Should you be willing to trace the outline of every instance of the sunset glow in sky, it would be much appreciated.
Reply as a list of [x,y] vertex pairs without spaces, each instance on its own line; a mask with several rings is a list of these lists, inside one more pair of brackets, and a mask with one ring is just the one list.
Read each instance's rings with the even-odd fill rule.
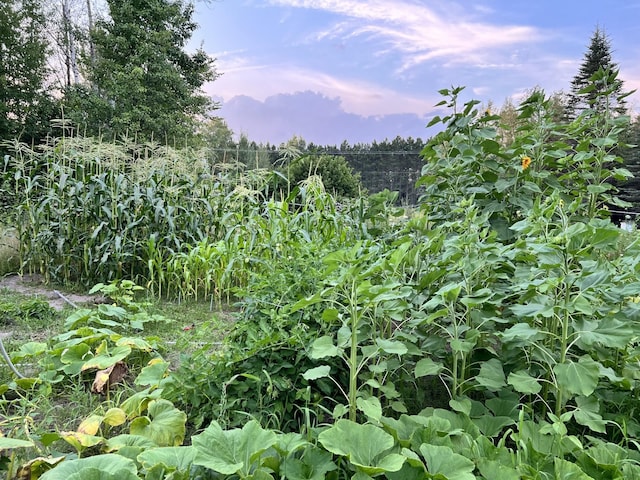
[[[466,86],[464,100],[472,98],[500,105],[509,97],[517,101],[530,89],[538,85],[550,93],[561,90],[569,91],[570,81],[577,72],[595,27],[603,28],[611,41],[614,61],[619,65],[626,90],[640,88],[640,0],[612,0],[608,2],[586,0],[552,1],[492,0],[468,1],[412,0],[216,0],[197,4],[195,20],[200,24],[191,45],[202,45],[215,59],[221,77],[206,87],[206,91],[223,104],[217,114],[224,118],[236,134],[244,133],[257,142],[280,143],[296,135],[317,144],[369,142],[399,135],[426,138],[432,134],[424,127],[436,112],[433,106],[441,100],[437,90],[454,86]],[[634,94],[629,100],[635,111],[640,111],[640,94]]]

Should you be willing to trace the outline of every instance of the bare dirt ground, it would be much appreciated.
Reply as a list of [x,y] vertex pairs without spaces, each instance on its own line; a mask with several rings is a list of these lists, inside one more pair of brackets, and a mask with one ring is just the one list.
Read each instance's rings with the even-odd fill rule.
[[47,301],[51,307],[59,311],[63,309],[66,305],[72,305],[79,306],[89,303],[95,303],[100,296],[98,295],[85,295],[73,293],[64,293],[57,289],[45,284],[41,276],[37,275],[12,275],[0,278],[0,290],[4,289],[21,294],[35,297]]

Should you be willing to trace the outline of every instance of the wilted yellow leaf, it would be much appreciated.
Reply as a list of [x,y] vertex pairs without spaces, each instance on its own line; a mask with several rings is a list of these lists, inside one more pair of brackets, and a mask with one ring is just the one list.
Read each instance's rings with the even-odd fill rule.
[[85,449],[99,444],[103,442],[104,438],[83,433],[79,432],[60,432],[60,437],[75,448],[76,450],[81,451]]
[[118,408],[110,408],[105,414],[104,419],[104,423],[105,423],[111,426],[118,426],[123,424],[126,420],[126,413],[122,409]]
[[78,428],[77,432],[83,434],[91,435],[95,435],[99,430],[100,426],[104,419],[104,417],[99,415],[91,415],[82,422]]

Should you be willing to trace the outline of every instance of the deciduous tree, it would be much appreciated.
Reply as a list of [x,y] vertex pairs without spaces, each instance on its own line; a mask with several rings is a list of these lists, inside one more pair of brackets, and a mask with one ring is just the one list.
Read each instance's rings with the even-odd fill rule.
[[93,62],[86,58],[85,63],[89,85],[72,88],[66,93],[73,120],[86,126],[88,133],[110,136],[127,135],[141,141],[154,139],[160,142],[181,143],[194,132],[194,122],[200,116],[205,116],[213,105],[209,97],[201,91],[202,85],[216,77],[212,59],[201,49],[189,54],[184,48],[197,26],[193,19],[194,8],[192,3],[182,0],[108,0],[110,18],[96,23],[91,35],[94,52]]
[[54,101],[46,90],[46,80],[49,72],[47,66],[47,43],[43,37],[45,24],[39,0],[0,1],[0,141],[17,138],[27,143],[38,142],[49,130],[50,120],[54,114]]

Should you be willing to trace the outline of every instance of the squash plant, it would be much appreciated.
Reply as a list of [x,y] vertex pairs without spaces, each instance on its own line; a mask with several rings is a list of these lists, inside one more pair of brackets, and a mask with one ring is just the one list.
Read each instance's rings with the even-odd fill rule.
[[36,361],[41,370],[37,376],[42,382],[59,383],[72,376],[76,376],[89,371],[103,371],[123,362],[145,364],[153,354],[156,348],[154,340],[147,341],[137,335],[147,323],[171,322],[164,316],[148,314],[144,305],[134,301],[134,293],[140,288],[130,281],[123,281],[107,285],[99,284],[91,292],[100,291],[113,297],[114,304],[99,304],[96,309],[80,308],[72,312],[64,322],[65,331],[51,338],[49,342],[27,342],[12,354],[12,361],[19,362],[32,359]]

